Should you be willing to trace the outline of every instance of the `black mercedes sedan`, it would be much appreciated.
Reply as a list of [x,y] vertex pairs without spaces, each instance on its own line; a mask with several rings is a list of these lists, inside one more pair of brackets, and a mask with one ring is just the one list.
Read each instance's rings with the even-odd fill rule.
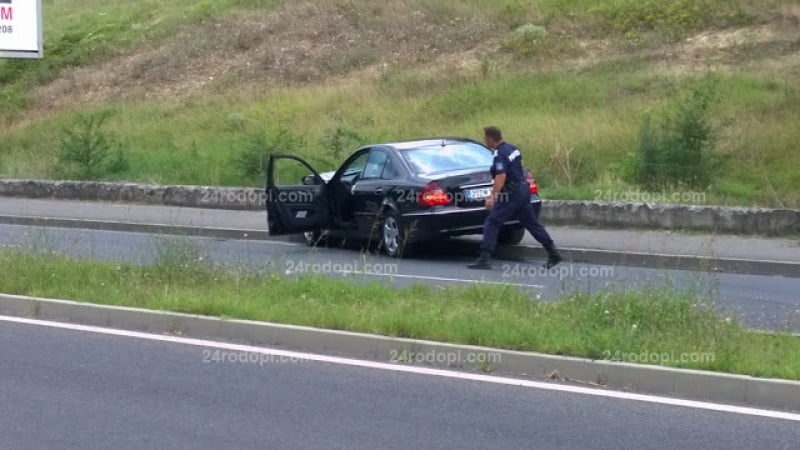
[[[449,237],[482,233],[483,223],[488,214],[483,202],[491,193],[493,183],[489,170],[493,161],[493,151],[477,141],[465,138],[445,137],[369,145],[359,148],[335,171],[319,173],[300,157],[287,154],[274,154],[269,157],[266,192],[266,206],[270,236],[302,234],[307,244],[312,245],[329,238],[360,240],[375,242],[388,256],[401,257],[413,245]],[[526,231],[516,220],[507,223],[500,235],[499,245],[516,245],[522,240]],[[535,214],[539,214],[541,203],[533,174],[527,171]]]

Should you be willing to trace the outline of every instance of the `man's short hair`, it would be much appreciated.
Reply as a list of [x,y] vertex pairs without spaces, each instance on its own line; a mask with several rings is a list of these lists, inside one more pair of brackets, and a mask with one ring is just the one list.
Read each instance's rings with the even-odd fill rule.
[[502,140],[502,135],[501,131],[498,127],[494,126],[489,126],[484,128],[484,134],[489,137],[498,142]]

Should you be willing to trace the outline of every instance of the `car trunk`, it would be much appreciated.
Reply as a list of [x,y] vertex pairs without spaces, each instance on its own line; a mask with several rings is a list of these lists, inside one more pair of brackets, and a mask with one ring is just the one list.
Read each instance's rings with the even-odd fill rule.
[[483,207],[485,200],[491,193],[493,182],[489,170],[472,170],[434,173],[426,175],[424,178],[434,181],[446,191],[450,199],[453,206],[466,208]]

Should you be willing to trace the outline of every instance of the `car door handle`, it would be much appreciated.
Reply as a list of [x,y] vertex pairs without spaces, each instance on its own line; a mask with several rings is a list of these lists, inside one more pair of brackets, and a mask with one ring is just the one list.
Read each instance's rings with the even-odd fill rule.
[[384,189],[382,188],[377,188],[374,190],[374,194],[378,195],[382,195],[384,191]]

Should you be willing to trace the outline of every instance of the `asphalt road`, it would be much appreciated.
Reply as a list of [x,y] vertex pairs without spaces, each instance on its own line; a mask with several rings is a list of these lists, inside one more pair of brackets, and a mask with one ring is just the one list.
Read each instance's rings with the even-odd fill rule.
[[726,314],[739,317],[749,326],[766,329],[782,328],[800,333],[800,278],[710,273],[696,273],[684,271],[564,263],[551,271],[542,270],[540,259],[496,260],[492,271],[471,271],[464,267],[478,252],[475,241],[455,240],[424,249],[412,258],[399,260],[360,251],[358,247],[338,248],[310,248],[302,244],[279,241],[243,241],[188,237],[161,236],[138,233],[0,225],[0,245],[21,247],[38,252],[56,252],[94,259],[124,261],[145,264],[153,263],[168,250],[170,256],[182,252],[191,255],[197,254],[210,261],[250,270],[277,271],[295,276],[306,274],[321,274],[349,278],[356,282],[379,281],[400,286],[418,283],[433,285],[449,285],[479,282],[516,285],[545,300],[556,300],[566,294],[577,291],[594,292],[605,289],[628,290],[649,286],[670,285],[709,293],[711,300]]
[[262,364],[214,361],[213,348],[0,321],[0,448],[7,449],[235,449],[295,448],[310,449],[431,449],[435,448],[658,449],[695,448],[712,449],[798,449],[800,430],[797,421],[532,388],[303,360],[273,360]]
[[[125,224],[132,226],[154,225],[235,230],[250,232],[251,236],[265,233],[267,225],[266,212],[257,210],[229,210],[122,203],[0,197],[0,223],[33,225],[29,222],[23,223],[13,221],[50,219],[71,221],[75,226],[85,222]],[[560,247],[625,252],[752,260],[764,260],[800,263],[800,249],[797,240],[789,237],[779,238],[733,235],[677,233],[665,230],[609,229],[599,229],[590,226],[578,227],[555,226],[546,223],[547,228]],[[529,234],[524,237],[522,244],[538,247],[538,243]],[[472,239],[480,239],[479,234]]]

